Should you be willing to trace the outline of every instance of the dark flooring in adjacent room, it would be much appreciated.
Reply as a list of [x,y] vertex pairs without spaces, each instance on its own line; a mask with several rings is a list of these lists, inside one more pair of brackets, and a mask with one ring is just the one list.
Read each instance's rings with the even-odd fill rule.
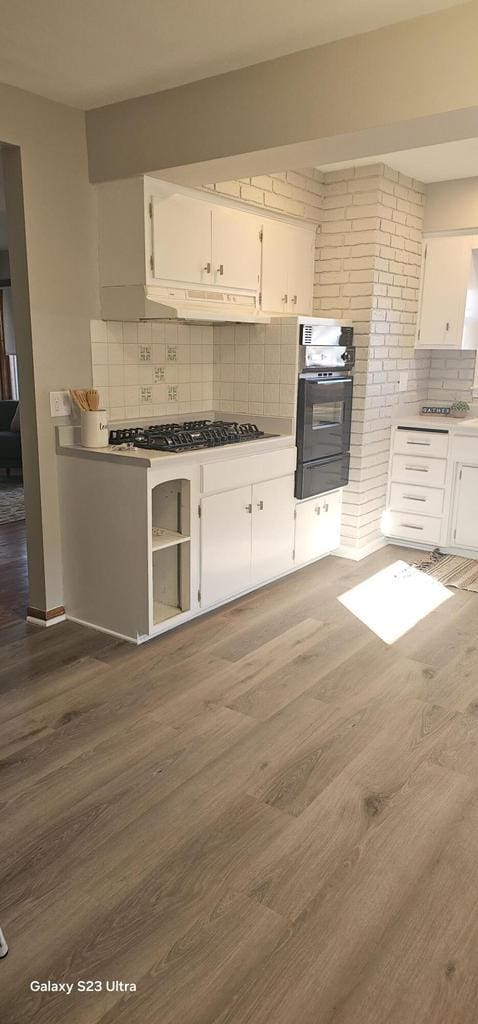
[[[477,1024],[478,997],[478,595],[460,592],[389,648],[338,603],[337,596],[405,553],[390,546],[358,564],[330,557],[138,649],[68,622],[45,631],[8,618],[3,562],[0,682],[0,922],[12,948],[0,967],[0,1019],[6,1024],[317,1024]],[[137,983],[137,993],[34,994],[28,988],[31,981],[116,980]]]

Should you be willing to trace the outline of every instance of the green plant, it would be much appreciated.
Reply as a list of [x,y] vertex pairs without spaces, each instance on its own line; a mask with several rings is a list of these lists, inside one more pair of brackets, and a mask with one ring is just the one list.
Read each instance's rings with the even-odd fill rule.
[[470,407],[468,403],[464,401],[460,400],[455,400],[451,407],[452,412],[461,412],[465,413],[469,411]]

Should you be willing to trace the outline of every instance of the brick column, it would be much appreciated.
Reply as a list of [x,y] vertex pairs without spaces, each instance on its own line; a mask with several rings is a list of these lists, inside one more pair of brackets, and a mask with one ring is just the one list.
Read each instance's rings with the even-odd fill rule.
[[424,197],[424,186],[381,164],[350,168],[325,174],[323,182],[323,216],[318,236],[314,304],[314,314],[350,319],[354,324],[357,355],[355,371],[350,483],[344,494],[342,544],[353,557],[360,557],[381,543],[380,521],[385,505],[392,411],[396,403],[415,403],[426,398],[430,357],[427,353],[415,353],[414,344],[418,303]]

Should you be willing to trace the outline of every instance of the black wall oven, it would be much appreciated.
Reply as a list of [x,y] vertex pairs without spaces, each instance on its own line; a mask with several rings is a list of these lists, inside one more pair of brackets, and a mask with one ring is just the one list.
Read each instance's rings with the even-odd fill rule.
[[[295,491],[296,498],[304,498],[317,495],[347,485],[349,477],[350,447],[353,382],[348,373],[354,363],[354,350],[352,344],[352,329],[347,327],[338,332],[334,344],[317,345],[317,331],[314,343],[303,341],[303,328],[301,336],[301,344],[306,350],[301,353],[301,370],[298,383],[297,438],[298,460]],[[347,330],[346,340],[342,335]]]

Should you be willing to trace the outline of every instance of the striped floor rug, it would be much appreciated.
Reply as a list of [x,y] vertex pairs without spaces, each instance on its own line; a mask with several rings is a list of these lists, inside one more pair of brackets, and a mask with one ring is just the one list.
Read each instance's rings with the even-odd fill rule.
[[444,585],[478,593],[478,560],[452,555],[446,555],[436,549],[425,559],[415,564],[416,568],[432,576]]

